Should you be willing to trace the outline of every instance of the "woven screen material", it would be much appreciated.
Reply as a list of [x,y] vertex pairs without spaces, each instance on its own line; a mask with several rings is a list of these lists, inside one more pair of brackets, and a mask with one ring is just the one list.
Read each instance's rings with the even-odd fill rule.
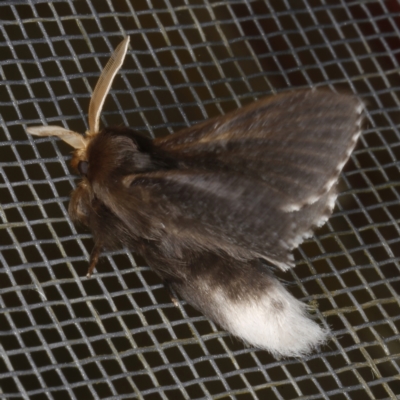
[[[400,394],[400,278],[399,109],[400,7],[397,1],[282,0],[270,1],[111,0],[107,1],[1,1],[0,11],[0,399],[88,399],[92,398],[199,399],[396,399]],[[70,147],[55,138],[33,138],[24,132],[27,125],[58,125],[82,133],[87,129],[87,111],[92,88],[112,51],[126,34],[132,38],[127,58],[106,102],[101,125],[126,125],[153,136],[161,136],[236,108],[262,96],[300,88],[323,88],[357,94],[366,104],[364,133],[341,177],[339,197],[331,220],[295,252],[297,268],[280,275],[295,296],[311,306],[316,321],[334,333],[328,345],[304,359],[276,360],[266,352],[250,348],[223,331],[182,301],[174,308],[160,280],[141,259],[124,250],[104,254],[92,279],[85,279],[92,242],[89,231],[73,225],[67,214],[69,195],[78,180],[69,167]]]

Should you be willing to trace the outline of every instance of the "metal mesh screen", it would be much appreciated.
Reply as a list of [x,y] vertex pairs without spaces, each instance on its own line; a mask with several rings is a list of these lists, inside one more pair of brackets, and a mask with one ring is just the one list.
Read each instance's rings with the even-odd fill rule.
[[[400,120],[399,107],[400,7],[397,1],[284,0],[268,1],[234,0],[37,1],[1,1],[0,6],[0,350],[0,397],[34,399],[144,398],[149,399],[395,399],[400,397],[400,265],[399,192]],[[70,147],[54,138],[33,138],[25,133],[25,126],[54,124],[84,133],[91,90],[113,49],[126,34],[131,36],[130,52],[104,106],[102,126],[123,124],[158,137],[233,109],[262,96],[296,88],[324,87],[357,94],[367,105],[365,131],[343,174],[336,208],[329,222],[295,252],[297,268],[281,275],[295,296],[315,306],[316,321],[331,328],[333,336],[328,345],[305,359],[274,360],[267,352],[246,347],[185,303],[174,308],[159,278],[147,268],[144,261],[125,251],[104,254],[92,279],[85,278],[92,241],[89,232],[72,224],[67,213],[69,195],[77,178],[69,171]]]

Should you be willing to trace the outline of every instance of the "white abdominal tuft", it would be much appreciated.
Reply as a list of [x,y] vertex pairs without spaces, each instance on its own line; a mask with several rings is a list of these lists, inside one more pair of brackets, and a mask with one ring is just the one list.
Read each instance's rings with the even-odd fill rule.
[[308,318],[305,305],[293,297],[278,281],[274,280],[273,284],[266,288],[266,293],[261,295],[256,299],[247,299],[239,301],[233,300],[224,295],[223,290],[215,290],[212,296],[214,301],[218,304],[218,308],[223,317],[225,327],[232,333],[251,345],[267,350],[276,357],[300,357],[307,354],[326,341],[327,331],[323,330],[319,325]]

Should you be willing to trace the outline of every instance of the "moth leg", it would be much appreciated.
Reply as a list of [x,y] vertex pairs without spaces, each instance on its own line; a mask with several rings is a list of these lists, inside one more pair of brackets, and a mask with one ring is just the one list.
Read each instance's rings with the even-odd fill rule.
[[89,278],[91,277],[94,270],[96,266],[101,252],[103,247],[102,244],[98,243],[96,243],[91,253],[90,257],[90,261],[88,271],[86,277]]
[[173,303],[175,307],[178,307],[179,305],[179,301],[177,296],[169,281],[168,280],[164,280],[163,282],[164,286],[168,293],[172,303]]

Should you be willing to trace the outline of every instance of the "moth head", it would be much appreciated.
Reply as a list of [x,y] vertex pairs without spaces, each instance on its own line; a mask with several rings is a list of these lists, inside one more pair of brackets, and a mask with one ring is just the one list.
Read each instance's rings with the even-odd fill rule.
[[90,100],[88,118],[89,129],[84,136],[76,132],[68,130],[62,127],[56,126],[40,126],[27,128],[26,131],[30,134],[38,136],[57,136],[75,149],[71,164],[75,168],[84,176],[88,166],[87,161],[87,156],[86,152],[88,144],[92,138],[98,134],[99,130],[99,121],[104,102],[116,75],[123,63],[130,40],[128,35],[117,47],[103,70],[98,80]]

